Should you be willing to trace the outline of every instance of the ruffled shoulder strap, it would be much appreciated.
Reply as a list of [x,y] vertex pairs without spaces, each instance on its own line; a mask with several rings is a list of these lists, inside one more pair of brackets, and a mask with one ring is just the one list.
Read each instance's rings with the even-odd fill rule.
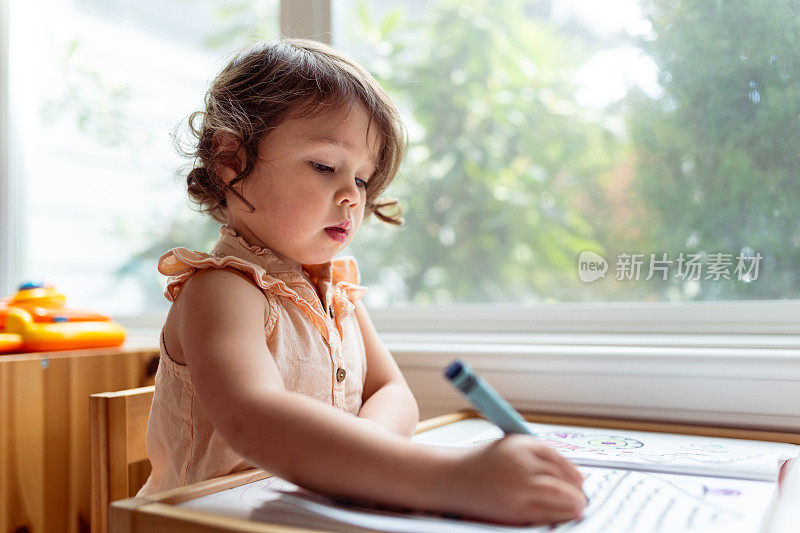
[[265,332],[268,338],[274,329],[278,316],[276,300],[268,293],[274,291],[276,285],[280,285],[286,293],[285,285],[277,280],[270,280],[275,283],[269,283],[270,279],[263,268],[245,260],[230,256],[220,257],[201,252],[193,251],[183,248],[175,248],[162,255],[158,262],[158,271],[164,275],[169,276],[165,290],[165,296],[169,301],[174,302],[184,285],[192,275],[200,269],[211,268],[231,268],[241,273],[262,290],[267,298],[269,310],[265,324]]
[[165,295],[168,300],[174,301],[189,278],[200,269],[213,268],[232,268],[244,274],[258,286],[264,289],[264,280],[266,272],[259,266],[242,259],[231,256],[219,257],[202,252],[192,251],[185,248],[175,248],[162,255],[158,262],[158,269],[160,273],[169,277],[165,291]]
[[332,282],[335,283],[342,281],[353,284],[358,284],[361,282],[361,278],[357,263],[354,257],[348,257],[337,258],[332,260]]
[[357,263],[354,257],[335,258],[332,262],[332,267],[331,276],[332,284],[342,289],[349,300],[353,303],[361,299],[366,291],[366,287],[360,286],[361,278]]

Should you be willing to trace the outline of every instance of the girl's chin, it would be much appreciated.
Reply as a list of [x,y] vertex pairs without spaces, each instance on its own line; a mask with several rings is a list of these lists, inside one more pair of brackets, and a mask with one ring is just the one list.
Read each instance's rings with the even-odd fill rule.
[[325,251],[328,253],[323,253],[311,255],[306,257],[307,261],[302,261],[302,265],[316,265],[328,263],[334,259],[336,255],[344,249],[344,245],[336,245],[331,247],[331,249]]

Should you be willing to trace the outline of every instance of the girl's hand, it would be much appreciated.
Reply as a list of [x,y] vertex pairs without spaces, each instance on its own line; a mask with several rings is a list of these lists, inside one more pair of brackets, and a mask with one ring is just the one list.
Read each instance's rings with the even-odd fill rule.
[[512,525],[543,524],[578,519],[587,502],[581,490],[583,477],[572,463],[534,438],[523,435],[509,435],[493,443],[471,449],[454,465],[449,486],[453,500],[449,506],[464,517]]

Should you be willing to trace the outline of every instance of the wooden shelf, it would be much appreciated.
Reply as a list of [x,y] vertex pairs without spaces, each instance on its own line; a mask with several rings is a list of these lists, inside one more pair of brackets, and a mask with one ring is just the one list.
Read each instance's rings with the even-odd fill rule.
[[89,394],[112,391],[152,385],[157,364],[158,349],[129,349],[121,347],[85,350],[18,354],[0,356],[0,531],[58,532],[75,533],[89,531],[90,511]]

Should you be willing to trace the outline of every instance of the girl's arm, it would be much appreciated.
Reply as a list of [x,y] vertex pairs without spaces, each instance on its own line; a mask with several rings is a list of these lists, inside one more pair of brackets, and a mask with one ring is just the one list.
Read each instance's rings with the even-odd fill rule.
[[455,450],[415,444],[398,435],[375,430],[339,409],[314,399],[285,390],[279,372],[267,349],[264,331],[265,298],[259,289],[233,272],[224,270],[200,271],[188,280],[174,306],[178,337],[199,402],[221,436],[238,453],[263,469],[311,490],[413,508],[466,514],[485,519],[519,523],[561,520],[576,517],[585,503],[580,490],[580,474],[561,456],[527,436],[512,436],[489,446]]
[[[285,389],[279,372],[267,347],[264,331],[266,300],[260,290],[236,272],[220,269],[199,271],[189,279],[173,305],[178,322],[177,335],[199,401],[215,428],[231,447],[248,460],[283,478],[314,490],[360,498],[370,498],[378,491],[385,490],[387,481],[392,481],[393,504],[424,506],[425,501],[418,497],[418,486],[428,482],[429,473],[447,463],[440,449],[412,445],[406,438],[384,431],[378,431],[343,411],[325,403]],[[404,425],[413,429],[416,420],[406,419]],[[409,470],[410,463],[418,466]]]
[[419,420],[419,412],[417,403],[395,361],[380,339],[362,301],[357,301],[356,306],[356,314],[360,327],[366,352],[367,374],[362,397],[363,403],[357,416],[367,419],[392,432],[410,438]]

